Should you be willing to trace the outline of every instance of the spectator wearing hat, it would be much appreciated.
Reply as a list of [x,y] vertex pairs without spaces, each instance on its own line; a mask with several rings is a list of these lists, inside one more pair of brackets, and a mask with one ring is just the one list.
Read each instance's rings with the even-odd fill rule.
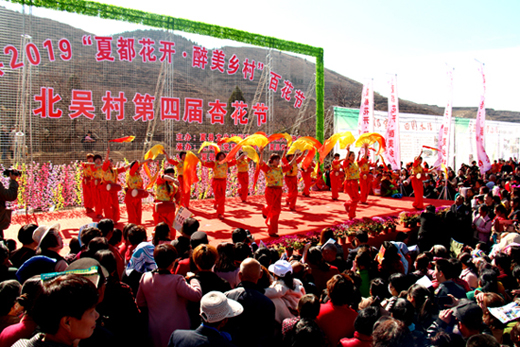
[[239,318],[235,318],[230,320],[226,330],[230,332],[233,338],[233,343],[240,347],[259,346],[271,346],[274,332],[275,322],[275,307],[272,301],[263,294],[263,290],[257,284],[262,275],[262,269],[260,264],[256,259],[248,258],[241,263],[239,275],[241,281],[237,288],[225,293],[227,297],[240,303],[244,309],[243,313]]
[[37,228],[37,225],[30,223],[32,224],[27,224],[21,227],[18,232],[18,239],[22,245],[22,247],[10,253],[10,260],[14,267],[20,268],[23,263],[30,258],[35,255],[38,244],[32,237],[34,232]]
[[23,339],[14,344],[15,347],[42,347],[65,346],[76,346],[79,341],[89,338],[94,332],[99,315],[95,309],[99,294],[94,285],[91,281],[77,274],[68,274],[43,282],[41,292],[36,299],[33,310],[33,317],[41,332],[28,340]]
[[439,314],[438,319],[427,329],[427,334],[430,339],[440,331],[444,331],[453,328],[456,324],[459,331],[465,340],[469,339],[470,337],[481,333],[483,328],[483,319],[482,321],[483,312],[476,302],[466,299],[462,299],[457,306],[451,309],[442,310]]
[[40,226],[34,231],[33,236],[33,240],[38,243],[38,248],[36,254],[46,256],[53,259],[56,259],[57,262],[55,268],[55,272],[63,272],[68,265],[65,260],[59,253],[63,247],[63,239],[60,233],[60,224],[57,223],[51,226]]
[[189,284],[185,281],[184,277],[176,274],[172,274],[171,271],[174,266],[177,255],[175,248],[170,244],[161,244],[156,247],[154,251],[154,258],[157,265],[157,269],[151,272],[147,272],[142,276],[136,298],[136,302],[143,312],[147,312],[148,320],[148,331],[153,343],[153,347],[163,347],[167,346],[169,338],[174,331],[178,329],[190,329],[190,321],[186,305],[188,301],[197,301],[201,299],[202,295],[202,290],[198,281],[194,278]]
[[203,346],[230,347],[234,346],[232,343],[231,336],[221,330],[231,318],[241,315],[244,310],[243,306],[236,301],[228,298],[222,293],[217,291],[211,291],[202,297],[200,304],[200,315],[202,319],[202,324],[195,330],[178,330],[174,331],[169,340],[168,347],[194,347]]
[[274,275],[275,281],[271,283],[270,287],[265,290],[265,295],[272,300],[275,306],[275,318],[278,323],[282,323],[285,318],[293,318],[296,316],[298,303],[301,297],[306,294],[305,290],[301,281],[293,277],[293,270],[291,264],[284,260],[279,260],[269,266],[269,272]]

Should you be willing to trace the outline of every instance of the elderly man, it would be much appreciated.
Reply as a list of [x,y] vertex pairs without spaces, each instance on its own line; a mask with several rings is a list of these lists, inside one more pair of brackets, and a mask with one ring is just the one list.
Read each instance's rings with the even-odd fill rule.
[[262,269],[260,264],[256,259],[248,258],[241,263],[239,274],[240,282],[238,286],[234,289],[225,293],[227,298],[237,301],[243,306],[243,312],[240,317],[230,319],[228,324],[225,330],[230,332],[233,338],[233,343],[240,347],[253,346],[271,346],[275,323],[275,306],[272,301],[263,294],[263,289],[257,285],[258,280],[262,277]]

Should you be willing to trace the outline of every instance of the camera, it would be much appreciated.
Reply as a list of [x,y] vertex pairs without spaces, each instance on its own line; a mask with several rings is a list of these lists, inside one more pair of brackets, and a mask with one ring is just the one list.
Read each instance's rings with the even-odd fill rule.
[[15,169],[8,169],[3,171],[3,175],[6,177],[10,177],[11,175],[11,174],[15,176],[21,176],[21,172]]

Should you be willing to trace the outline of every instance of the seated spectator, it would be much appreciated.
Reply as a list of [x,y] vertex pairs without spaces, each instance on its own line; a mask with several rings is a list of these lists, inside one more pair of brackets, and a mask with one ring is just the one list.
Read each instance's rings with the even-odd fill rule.
[[[248,258],[241,263],[239,275],[241,281],[237,288],[231,290],[225,293],[227,297],[238,302],[243,306],[244,310],[241,316],[230,319],[226,329],[232,335],[234,344],[239,347],[258,346],[271,346],[274,333],[275,321],[275,307],[272,301],[263,294],[263,290],[257,284],[262,275],[262,269],[260,264],[256,259]],[[262,331],[262,335],[257,333]]]
[[229,319],[238,316],[243,313],[243,308],[241,304],[231,299],[227,298],[222,292],[212,291],[202,297],[200,304],[200,313],[202,320],[202,324],[195,330],[178,330],[174,331],[169,340],[168,347],[187,347],[210,346],[232,347],[234,346],[231,342],[231,336],[221,330],[227,323]]
[[152,244],[155,246],[165,243],[172,243],[170,236],[171,232],[169,227],[166,223],[162,222],[155,226],[153,236]]
[[217,246],[218,258],[214,268],[214,272],[223,279],[227,280],[231,287],[231,288],[235,288],[238,284],[240,280],[238,279],[239,268],[236,264],[235,259],[235,244],[227,242],[229,243],[221,243]]
[[123,274],[125,267],[125,263],[121,254],[117,248],[111,245],[109,240],[112,238],[114,231],[115,224],[113,220],[106,218],[98,222],[97,227],[101,231],[102,235],[107,241],[108,245],[108,249],[112,252],[116,260],[117,268],[117,273],[120,279],[122,279]]
[[41,332],[28,340],[23,339],[14,344],[14,347],[33,347],[76,346],[80,340],[88,339],[93,333],[99,316],[95,308],[98,301],[98,291],[91,281],[79,275],[70,274],[60,276],[51,280],[43,282],[41,292],[37,297],[33,309],[33,317]]
[[324,261],[321,251],[318,247],[311,247],[308,252],[307,257],[307,262],[311,270],[311,274],[318,291],[320,293],[327,288],[327,282],[335,275],[340,273],[336,266],[332,266]]
[[34,276],[25,282],[21,290],[21,295],[16,300],[18,304],[21,308],[23,313],[20,322],[6,327],[0,334],[0,346],[11,346],[20,339],[28,339],[33,336],[37,327],[32,316],[33,307],[36,297],[41,290],[41,281],[39,276]]
[[147,241],[147,236],[145,227],[135,225],[128,230],[128,239],[132,249],[132,254],[127,264],[123,277],[123,281],[129,285],[133,293],[137,293],[140,280],[143,274],[148,271],[151,271],[157,268],[153,255],[154,247],[152,243]]
[[375,323],[379,319],[380,315],[379,309],[376,307],[368,307],[364,309],[359,311],[358,315],[355,320],[354,325],[355,332],[353,338],[344,338],[340,340],[340,345],[343,347],[372,347],[372,334]]
[[478,285],[478,281],[477,270],[472,260],[473,259],[470,253],[464,252],[459,254],[458,258],[461,263],[463,269],[459,277],[461,279],[465,281],[469,286],[471,290],[475,290]]
[[178,329],[190,329],[190,322],[186,305],[187,301],[197,301],[201,299],[202,291],[199,282],[195,279],[191,281],[191,284],[187,284],[184,277],[170,273],[177,258],[177,253],[174,247],[170,244],[163,244],[156,247],[154,251],[154,258],[157,265],[157,269],[150,272],[146,272],[142,277],[139,286],[136,299],[137,304],[142,311],[147,312],[148,320],[148,331],[155,347],[163,347],[167,345],[172,332]]
[[323,332],[316,323],[315,321],[320,311],[320,304],[318,298],[312,294],[306,294],[298,301],[298,317],[290,318],[285,319],[282,324],[282,338],[285,345],[290,346],[295,346],[324,347],[328,345],[325,334]]
[[194,249],[200,245],[205,244],[206,246],[209,242],[206,232],[196,231],[191,236],[190,240],[190,244],[189,257],[179,261],[175,270],[175,274],[186,276],[190,272],[194,273],[199,272],[193,260],[192,253]]
[[7,327],[14,324],[18,323],[20,320],[20,314],[23,308],[18,304],[17,299],[20,294],[21,290],[21,285],[15,280],[7,280],[0,283],[0,332]]
[[327,282],[327,292],[330,299],[328,303],[321,304],[320,313],[317,319],[317,323],[326,335],[331,346],[335,346],[339,343],[340,339],[345,337],[349,338],[354,336],[354,323],[357,313],[350,307],[349,303],[354,294],[355,289],[351,279],[344,275],[339,274],[334,276]]
[[291,264],[284,260],[280,260],[269,267],[269,272],[272,273],[275,279],[271,284],[269,288],[265,290],[265,295],[272,300],[275,305],[275,318],[277,322],[281,324],[285,318],[294,318],[300,298],[305,294],[305,290],[301,281],[294,278]]
[[19,229],[18,234],[18,239],[22,245],[22,247],[10,253],[10,260],[14,267],[20,268],[23,263],[30,258],[35,255],[38,244],[32,237],[34,232],[38,227],[34,224],[26,224]]
[[453,267],[448,260],[444,259],[440,259],[435,262],[435,277],[439,284],[438,288],[435,291],[435,296],[438,301],[439,309],[447,308],[451,303],[450,295],[458,299],[466,297],[466,293],[465,289],[460,286],[452,281],[453,275]]
[[[229,283],[225,280],[221,278],[215,273],[212,270],[218,257],[217,249],[210,245],[202,244],[197,246],[193,252],[192,257],[194,263],[198,270],[196,274],[188,279],[188,284],[193,280],[198,281],[202,290],[202,296],[212,291],[225,292],[231,290]],[[200,302],[188,302],[187,308],[190,316],[191,326],[192,329],[196,329],[201,323],[199,314],[200,314]]]
[[38,243],[38,249],[36,254],[46,256],[57,260],[55,268],[56,272],[63,272],[68,265],[64,259],[59,253],[63,247],[63,239],[60,233],[60,224],[55,224],[51,226],[39,226],[33,233],[33,240]]
[[190,244],[190,239],[192,234],[199,230],[200,225],[199,221],[191,217],[184,220],[180,233],[179,237],[171,242],[171,243],[176,249],[181,259],[189,258]]

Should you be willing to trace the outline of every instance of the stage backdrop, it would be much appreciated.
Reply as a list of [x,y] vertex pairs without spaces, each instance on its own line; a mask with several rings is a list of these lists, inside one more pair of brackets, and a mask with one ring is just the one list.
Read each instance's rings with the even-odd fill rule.
[[[423,145],[438,148],[437,141],[438,134],[443,120],[442,116],[400,113],[400,130],[401,160],[405,163],[412,161],[420,152]],[[513,157],[520,158],[520,124],[494,121],[486,121],[485,135],[486,151],[491,160]],[[475,136],[475,119],[457,118],[452,118],[452,129],[450,143],[450,150],[449,165],[456,170],[463,162],[467,164],[476,159]],[[334,107],[334,132],[351,131],[354,136],[358,136],[358,125],[359,109],[354,109]],[[386,132],[387,112],[381,111],[374,111],[375,120],[374,131],[383,134]],[[437,159],[437,152],[425,148],[423,155],[424,159],[430,164],[434,164]],[[341,153],[343,158],[345,153],[337,148],[335,149]]]
[[[145,151],[157,143],[163,144],[168,151],[198,150],[203,141],[217,141],[223,137],[236,135],[242,137],[260,131],[268,133],[287,132],[294,136],[323,136],[323,52],[320,48],[192,21],[79,0],[31,1],[36,7],[20,5],[26,1],[0,1],[0,143],[5,148],[4,163],[36,161],[62,164],[84,159],[87,152],[104,153],[108,140],[131,135],[136,136],[135,142],[113,145],[111,149],[116,160],[141,158]],[[281,141],[270,146],[269,150],[282,151],[285,144]],[[206,151],[203,159],[213,159],[212,151]],[[223,150],[228,151],[234,144],[224,144]],[[316,63],[306,60],[309,56],[316,59]]]

